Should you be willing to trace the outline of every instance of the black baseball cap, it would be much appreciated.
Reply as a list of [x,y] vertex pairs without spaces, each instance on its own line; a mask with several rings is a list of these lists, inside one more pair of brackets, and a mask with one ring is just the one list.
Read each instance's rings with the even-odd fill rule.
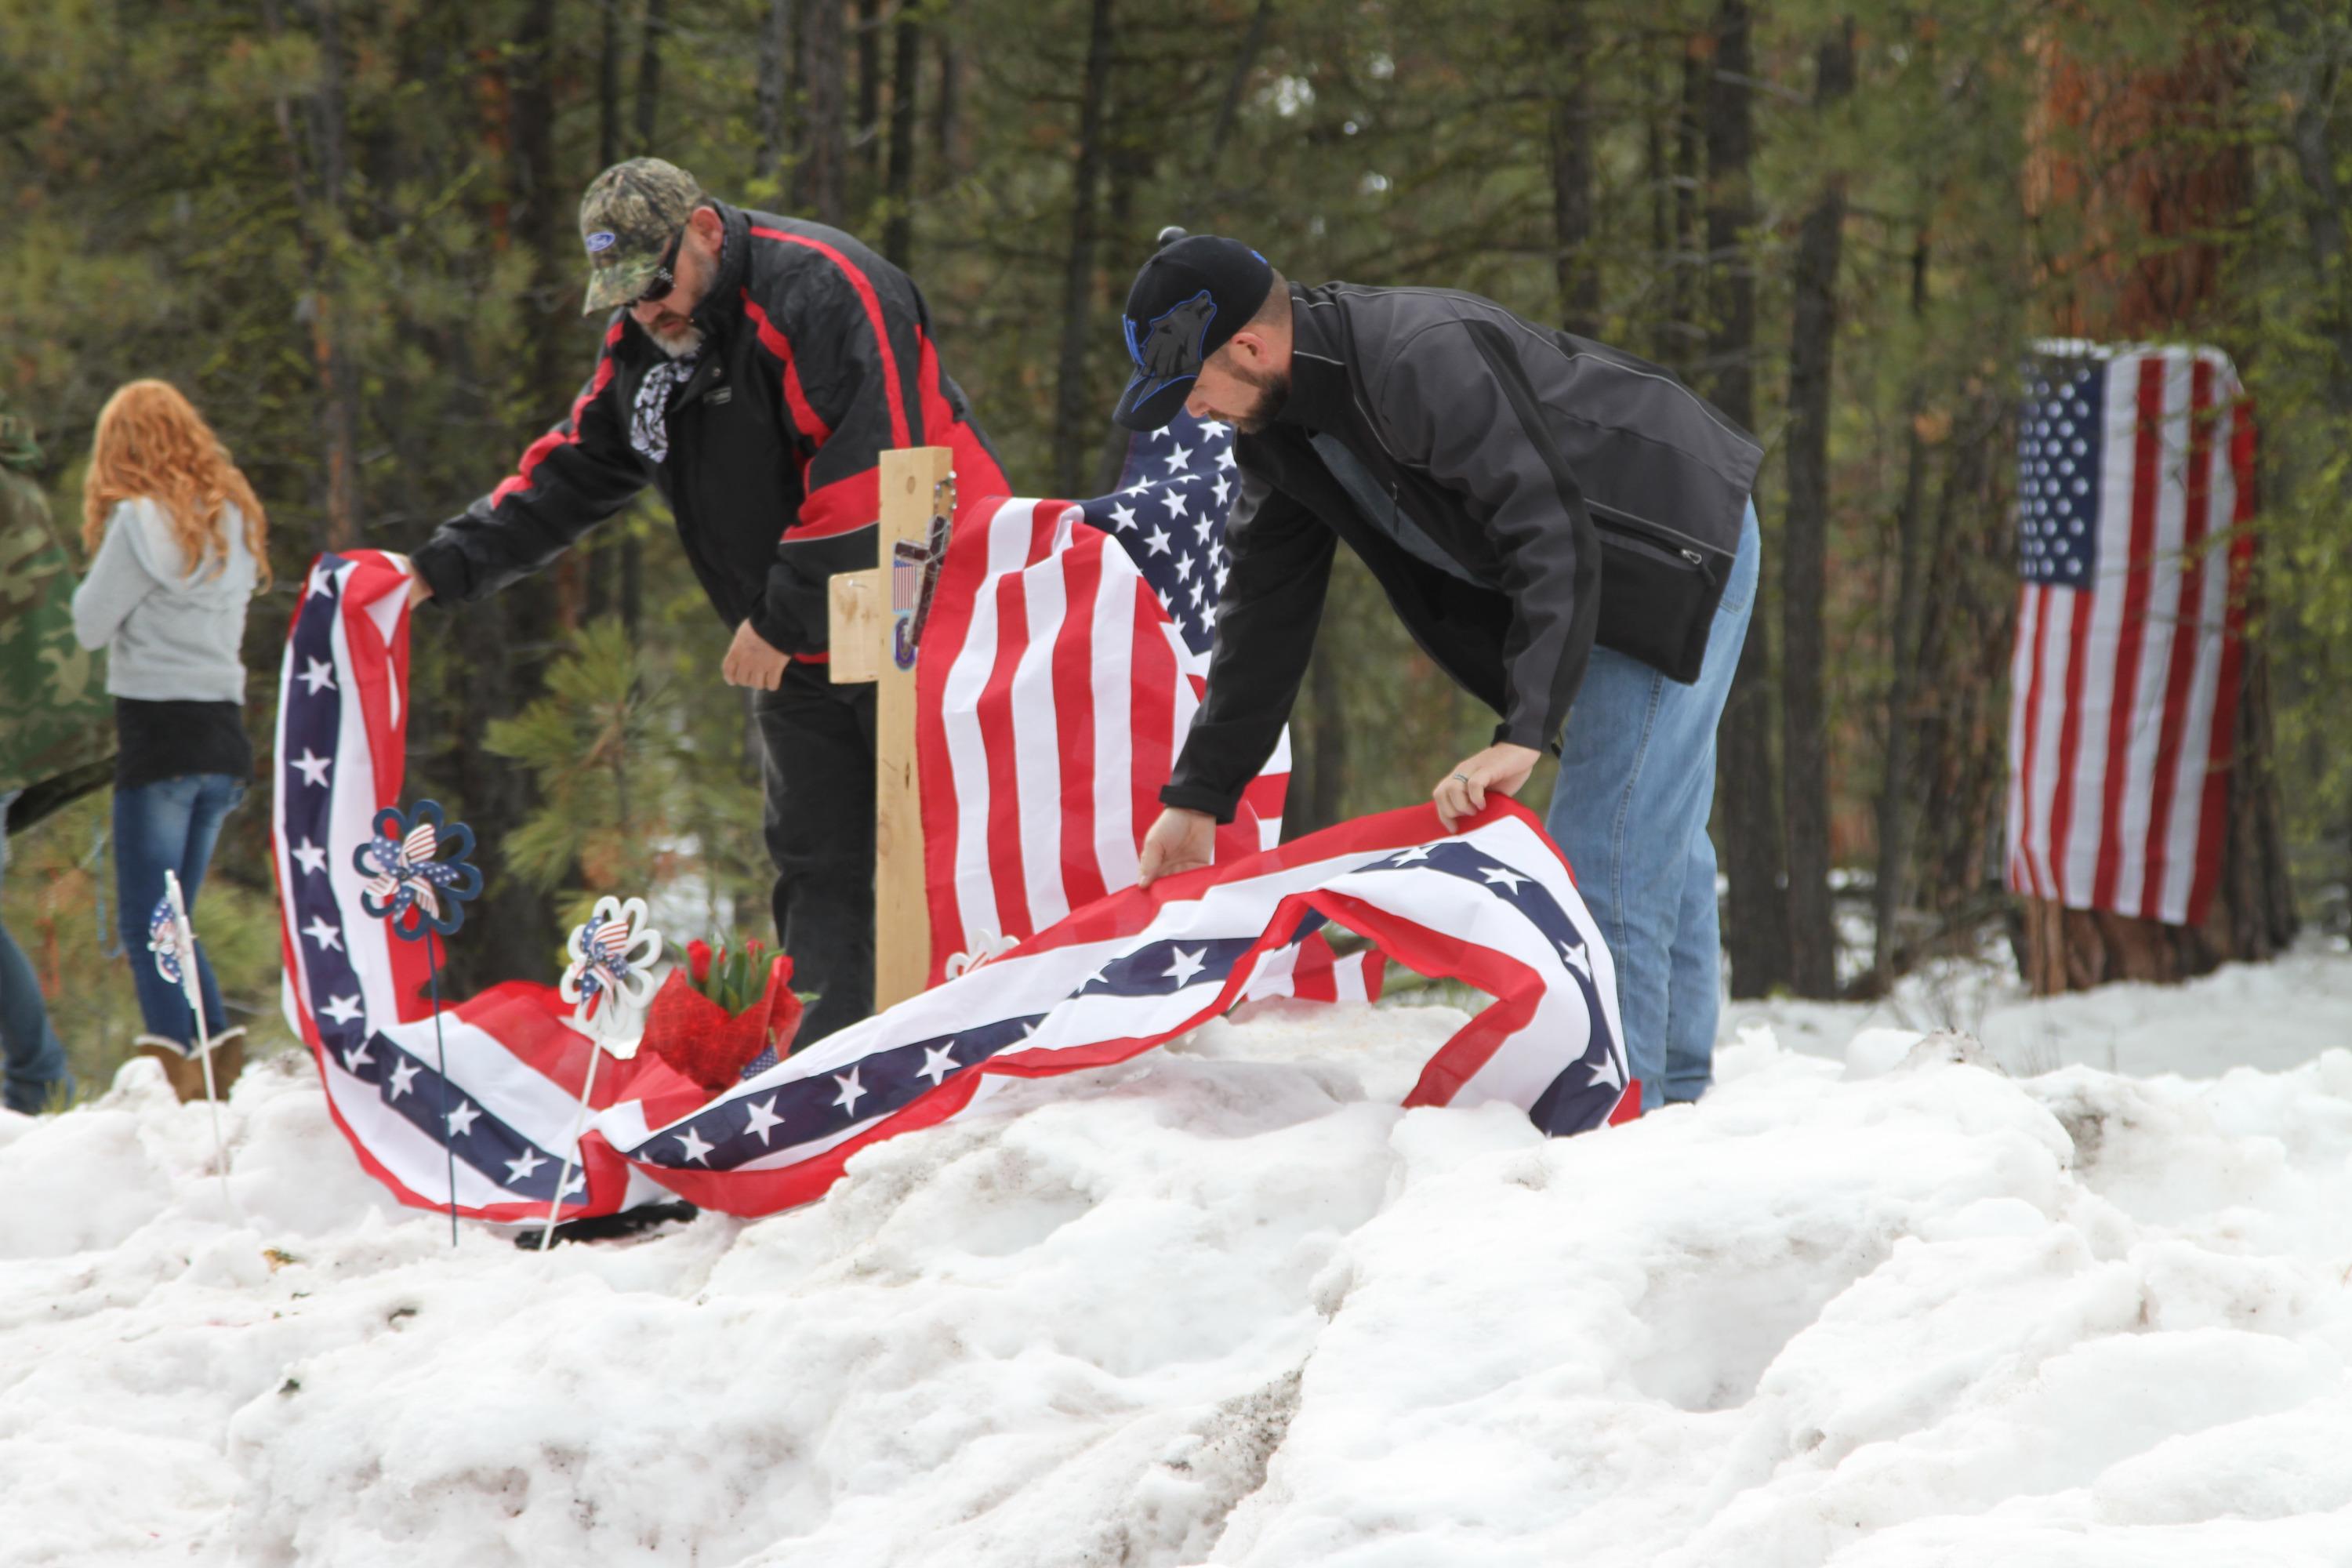
[[1254,317],[1273,287],[1273,269],[1260,254],[1237,240],[1212,236],[1184,236],[1169,240],[1139,269],[1123,312],[1126,343],[1136,371],[1113,413],[1116,423],[1138,431],[1158,430],[1169,423],[1182,407],[1202,363]]

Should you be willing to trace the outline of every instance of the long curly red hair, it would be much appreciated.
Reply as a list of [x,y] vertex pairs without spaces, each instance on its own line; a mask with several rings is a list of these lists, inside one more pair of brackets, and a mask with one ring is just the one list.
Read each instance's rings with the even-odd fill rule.
[[164,381],[142,378],[121,386],[106,403],[98,420],[92,457],[83,487],[83,545],[94,556],[116,504],[143,496],[162,506],[184,559],[194,564],[218,550],[225,558],[224,506],[233,501],[244,518],[245,539],[264,585],[269,582],[266,515],[251,487],[206,421],[183,394]]

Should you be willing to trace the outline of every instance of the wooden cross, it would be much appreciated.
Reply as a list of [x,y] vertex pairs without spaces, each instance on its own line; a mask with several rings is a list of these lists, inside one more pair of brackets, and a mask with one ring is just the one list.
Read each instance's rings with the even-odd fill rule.
[[835,574],[829,581],[829,676],[835,684],[873,682],[877,686],[876,723],[875,1007],[878,1012],[923,990],[930,957],[916,745],[916,649],[954,511],[954,488],[950,448],[929,447],[884,452],[880,458],[879,565],[872,570]]

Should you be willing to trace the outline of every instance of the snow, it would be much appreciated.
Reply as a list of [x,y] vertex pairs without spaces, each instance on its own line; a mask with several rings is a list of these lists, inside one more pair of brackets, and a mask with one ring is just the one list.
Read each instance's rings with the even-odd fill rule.
[[1776,1004],[1731,1013],[1715,1093],[1627,1127],[1549,1142],[1504,1110],[1400,1111],[1395,1101],[1461,1016],[1447,1006],[1265,1006],[1117,1069],[1004,1089],[987,1116],[872,1148],[824,1203],[751,1224],[710,1215],[632,1241],[526,1255],[492,1232],[395,1208],[353,1160],[300,1058],[257,1063],[227,1107],[232,1200],[223,1199],[204,1107],[175,1105],[152,1063],[133,1062],[97,1104],[51,1121],[0,1119],[0,1563],[1020,1565],[1235,1563],[1715,1565],[2315,1564],[2352,1561],[2352,957],[2315,951],[2170,991],[2126,987],[2042,1004],[1946,974],[1872,1009]]

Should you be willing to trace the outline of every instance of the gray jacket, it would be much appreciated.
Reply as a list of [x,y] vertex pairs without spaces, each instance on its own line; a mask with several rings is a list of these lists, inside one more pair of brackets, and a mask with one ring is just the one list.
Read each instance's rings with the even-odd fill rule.
[[1221,598],[1206,691],[1162,801],[1229,819],[1241,790],[1272,752],[1310,658],[1336,544],[1343,540],[1366,561],[1419,645],[1457,681],[1497,710],[1496,742],[1556,747],[1595,640],[1686,682],[1696,679],[1763,452],[1753,438],[1664,369],[1591,341],[1530,324],[1487,299],[1444,289],[1291,286],[1295,340],[1289,397],[1271,425],[1235,441],[1243,488],[1228,523],[1231,571]]
[[235,503],[225,503],[222,528],[226,550],[212,552],[192,567],[174,541],[162,506],[147,497],[121,501],[110,514],[101,544],[72,602],[75,637],[85,648],[109,648],[107,690],[115,696],[151,700],[244,701],[246,677],[239,655],[247,606],[257,582],[257,566],[245,542],[245,521]]

